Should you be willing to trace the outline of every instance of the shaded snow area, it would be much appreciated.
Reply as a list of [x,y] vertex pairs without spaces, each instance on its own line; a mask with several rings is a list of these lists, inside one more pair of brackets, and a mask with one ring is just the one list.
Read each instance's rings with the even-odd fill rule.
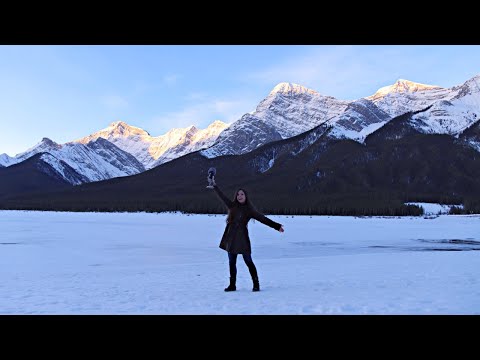
[[413,217],[396,217],[268,216],[284,225],[286,232],[280,233],[258,222],[250,222],[249,230],[252,241],[253,259],[258,269],[261,291],[253,293],[250,276],[242,258],[238,259],[237,292],[224,292],[229,277],[227,255],[218,245],[225,226],[225,215],[203,215],[128,213],[81,213],[0,211],[0,314],[290,314],[301,315],[330,314],[480,314],[480,285],[478,260],[480,247],[480,215],[442,215],[435,218]]

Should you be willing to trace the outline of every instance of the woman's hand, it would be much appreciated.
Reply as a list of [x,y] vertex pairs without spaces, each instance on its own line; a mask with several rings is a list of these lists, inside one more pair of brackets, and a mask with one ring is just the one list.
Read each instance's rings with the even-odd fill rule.
[[280,229],[278,231],[283,233],[284,231],[283,224]]

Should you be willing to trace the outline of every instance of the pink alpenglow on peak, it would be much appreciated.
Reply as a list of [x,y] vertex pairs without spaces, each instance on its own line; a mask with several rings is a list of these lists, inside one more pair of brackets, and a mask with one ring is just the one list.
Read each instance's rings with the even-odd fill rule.
[[411,93],[423,91],[436,90],[444,89],[438,86],[437,86],[418,83],[402,79],[400,79],[392,85],[389,85],[381,88],[373,95],[365,98],[371,100],[375,100],[379,98],[384,97],[391,93]]
[[146,131],[140,128],[133,126],[121,121],[114,122],[108,127],[81,139],[76,140],[75,142],[86,144],[101,137],[111,142],[122,150],[127,152],[132,155],[147,169],[158,165],[172,159],[203,148],[212,145],[218,136],[228,125],[217,120],[205,129],[199,129],[193,125],[183,128],[173,128],[164,134],[157,136],[152,136]]

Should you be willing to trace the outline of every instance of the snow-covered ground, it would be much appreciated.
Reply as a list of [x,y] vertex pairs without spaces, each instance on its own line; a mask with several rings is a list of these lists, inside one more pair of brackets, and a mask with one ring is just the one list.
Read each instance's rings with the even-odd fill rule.
[[227,253],[217,247],[225,226],[225,216],[172,214],[127,213],[81,213],[0,211],[0,314],[480,314],[480,300],[479,253],[472,250],[480,250],[480,216],[456,216],[442,215],[435,218],[413,217],[395,217],[268,216],[284,225],[286,232],[280,233],[258,222],[249,224],[254,260],[259,273],[261,291],[254,294],[247,267],[239,256],[237,291],[228,293],[222,291],[228,284],[228,268]]

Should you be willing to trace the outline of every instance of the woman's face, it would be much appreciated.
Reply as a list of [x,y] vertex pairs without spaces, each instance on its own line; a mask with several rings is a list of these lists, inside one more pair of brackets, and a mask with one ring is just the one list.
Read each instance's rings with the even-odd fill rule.
[[244,204],[246,200],[246,196],[243,190],[239,190],[237,193],[237,200],[240,204]]

